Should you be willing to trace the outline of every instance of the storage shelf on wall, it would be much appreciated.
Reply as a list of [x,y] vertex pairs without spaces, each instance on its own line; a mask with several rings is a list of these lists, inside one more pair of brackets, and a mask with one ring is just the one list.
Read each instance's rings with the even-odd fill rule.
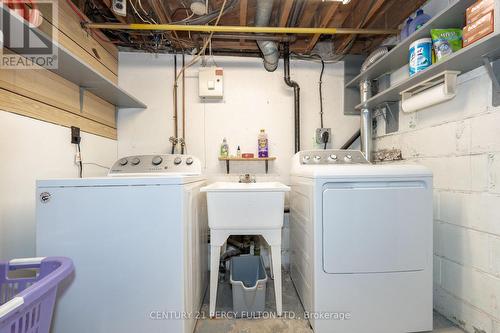
[[[393,85],[387,89],[382,91],[365,102],[357,105],[355,109],[359,109],[363,107],[374,108],[386,102],[400,101],[400,93],[405,90],[419,84],[440,73],[446,70],[457,71],[464,73],[484,65],[484,59],[494,60],[500,56],[500,34],[498,27],[495,32],[471,45],[462,49],[443,60],[434,64],[426,70]],[[352,89],[358,86],[361,81],[366,80],[372,80],[376,79],[382,75],[393,72],[404,66],[408,63],[408,52],[410,44],[419,39],[429,37],[431,29],[444,28],[459,28],[463,27],[465,20],[465,12],[467,8],[475,2],[475,0],[459,0],[451,5],[431,19],[427,24],[399,44],[364,72],[358,75],[346,84],[346,88]],[[494,16],[498,17],[497,12]]]
[[5,5],[1,6],[3,18],[6,17],[17,25],[31,30],[31,32],[38,36],[43,42],[53,46],[57,53],[57,58],[58,64],[57,68],[49,70],[69,81],[77,85],[83,90],[87,90],[106,101],[120,108],[146,108],[147,106],[114,83],[99,73],[65,48],[40,31],[29,26],[27,22],[15,14]]
[[225,161],[226,163],[226,170],[228,175],[230,172],[230,162],[233,161],[261,161],[265,162],[265,169],[267,174],[268,172],[269,167],[267,162],[276,160],[276,157],[258,158],[253,158],[233,157],[219,157],[219,161]]

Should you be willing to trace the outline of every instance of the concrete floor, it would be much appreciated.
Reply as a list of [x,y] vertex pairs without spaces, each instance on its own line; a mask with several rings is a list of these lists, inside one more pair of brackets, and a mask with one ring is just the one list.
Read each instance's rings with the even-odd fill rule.
[[[283,310],[296,315],[285,318],[236,319],[226,314],[231,314],[232,308],[232,292],[228,277],[219,283],[218,292],[217,305],[216,310],[218,314],[216,319],[209,319],[207,316],[202,319],[198,320],[195,333],[313,333],[308,321],[304,317],[304,311],[289,275],[283,271]],[[452,323],[440,315],[435,312],[434,319],[434,332],[445,333],[464,333],[458,328]],[[274,313],[275,309],[274,290],[273,280],[268,279],[266,290],[266,307],[265,311],[268,313]],[[201,313],[209,314],[209,296],[207,291]]]

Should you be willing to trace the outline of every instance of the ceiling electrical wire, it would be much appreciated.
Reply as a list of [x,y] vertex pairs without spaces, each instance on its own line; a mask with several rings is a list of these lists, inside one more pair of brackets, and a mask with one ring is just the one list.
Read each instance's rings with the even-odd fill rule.
[[[197,62],[199,58],[203,55],[207,47],[211,41],[211,40],[214,33],[213,31],[209,36],[207,40],[199,51],[188,64],[185,64],[175,76],[173,88],[173,93],[174,99],[176,99],[178,82],[179,78],[185,74],[186,69],[190,67]],[[224,9],[226,5],[227,0],[224,0],[221,7],[219,14],[215,23],[215,26],[217,26],[224,12]],[[174,101],[174,108],[176,108],[176,101]],[[174,120],[177,122],[177,119]]]
[[77,149],[79,157],[79,163],[78,161],[79,167],[79,178],[83,178],[83,165],[81,157],[81,150],[80,143],[77,144]]
[[[81,21],[86,23],[89,22],[88,18],[84,15],[76,5],[70,0],[66,0],[73,12],[78,16]],[[121,42],[117,41],[108,40],[102,37],[100,32],[96,32],[91,29],[89,29],[90,35],[101,41],[108,43],[117,44]]]
[[153,24],[152,23],[152,22],[148,20],[143,18],[136,8],[133,3],[133,0],[129,0],[129,2],[134,12],[139,19],[145,23]]
[[142,0],[137,0],[138,5],[141,10],[142,10],[146,17],[150,19],[152,23],[157,24],[157,21],[154,20],[147,11],[143,8],[142,4]]
[[326,63],[336,63],[339,61],[334,61],[328,62],[323,59],[323,57],[318,54],[306,55],[299,54],[295,53],[292,53],[292,57],[303,60],[319,62],[321,65],[321,70],[318,84],[319,90],[320,112],[320,128],[324,128],[324,124],[323,117],[324,113],[323,104],[323,91],[322,87],[323,83],[323,77]]
[[111,167],[102,165],[97,163],[91,162],[86,162],[81,164],[86,165],[90,165],[98,167],[109,170],[111,169]]
[[[180,70],[175,79],[176,83],[184,71],[191,66],[196,63],[201,56],[204,53],[212,39],[214,32],[211,32],[209,36],[203,46],[199,51],[188,64],[187,64]],[[228,0],[224,0],[215,23],[215,26],[217,26],[224,12],[225,7]]]

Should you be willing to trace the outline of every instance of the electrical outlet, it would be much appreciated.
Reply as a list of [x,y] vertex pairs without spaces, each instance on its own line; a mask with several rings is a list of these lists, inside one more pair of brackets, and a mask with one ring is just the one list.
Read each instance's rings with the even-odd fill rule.
[[327,143],[330,142],[331,142],[331,128],[317,128],[316,131],[316,143],[319,144],[324,144],[323,140],[323,136],[325,132],[328,133],[328,138]]
[[71,143],[74,144],[80,144],[81,140],[80,131],[80,129],[81,128],[72,126],[71,129]]

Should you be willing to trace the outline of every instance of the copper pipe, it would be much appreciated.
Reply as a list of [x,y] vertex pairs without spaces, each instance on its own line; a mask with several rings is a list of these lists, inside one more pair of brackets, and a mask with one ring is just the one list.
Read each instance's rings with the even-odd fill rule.
[[[185,106],[186,102],[185,95],[185,71],[183,71],[182,76],[182,137],[184,141],[184,145],[185,143],[185,138],[186,120],[186,113]],[[182,53],[182,65],[184,69],[185,63],[185,55],[186,54]]]
[[174,137],[178,139],[178,101],[177,99],[178,91],[177,72],[177,54],[175,54],[174,57],[174,88],[173,93],[174,113],[173,117],[174,123]]

